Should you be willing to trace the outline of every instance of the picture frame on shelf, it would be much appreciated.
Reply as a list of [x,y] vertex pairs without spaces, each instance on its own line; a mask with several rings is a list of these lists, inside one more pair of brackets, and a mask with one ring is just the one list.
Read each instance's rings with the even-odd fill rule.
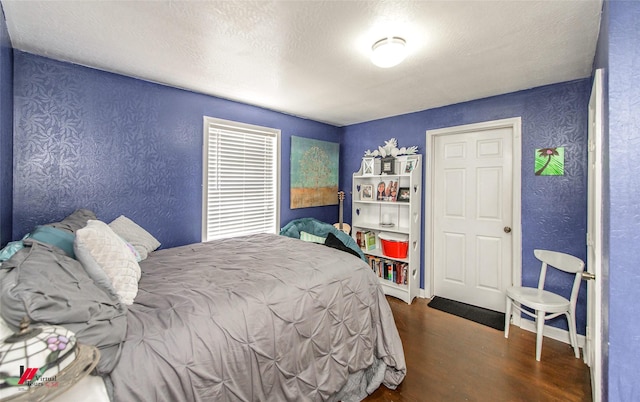
[[363,184],[361,188],[361,190],[360,199],[366,201],[372,201],[373,199],[373,194],[374,190],[372,184]]
[[376,200],[380,201],[384,201],[386,196],[385,194],[386,192],[386,185],[384,181],[380,181],[377,186],[377,191]]
[[410,188],[408,187],[400,187],[397,193],[397,197],[396,201],[399,202],[410,202]]
[[385,194],[384,201],[396,201],[397,194],[398,188],[398,181],[396,180],[390,180],[385,189]]
[[405,167],[404,173],[411,173],[414,169],[415,168],[417,163],[417,159],[415,158],[407,158],[406,162]]
[[391,156],[388,156],[381,159],[381,173],[384,174],[391,174],[391,175],[395,174],[395,157]]

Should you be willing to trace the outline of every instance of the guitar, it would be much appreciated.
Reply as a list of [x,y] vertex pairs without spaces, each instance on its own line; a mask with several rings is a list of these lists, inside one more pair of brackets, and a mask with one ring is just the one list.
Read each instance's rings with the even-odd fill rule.
[[349,224],[343,223],[343,202],[345,197],[345,193],[343,191],[339,191],[338,193],[339,203],[339,222],[334,224],[333,226],[347,234],[350,234],[351,228]]

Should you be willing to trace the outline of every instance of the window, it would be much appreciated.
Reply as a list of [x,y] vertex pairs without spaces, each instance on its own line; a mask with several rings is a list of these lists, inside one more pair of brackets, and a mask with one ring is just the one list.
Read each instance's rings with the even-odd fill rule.
[[260,233],[277,233],[279,228],[280,168],[280,130],[250,125],[208,117],[204,117],[203,203],[203,241]]

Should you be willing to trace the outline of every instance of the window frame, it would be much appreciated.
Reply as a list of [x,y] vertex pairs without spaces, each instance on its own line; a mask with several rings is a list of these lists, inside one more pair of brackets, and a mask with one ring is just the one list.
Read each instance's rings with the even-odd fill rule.
[[[218,127],[223,130],[243,132],[252,132],[256,134],[262,134],[266,136],[273,136],[275,139],[275,188],[275,221],[273,224],[273,233],[278,234],[280,227],[281,184],[281,130],[273,128],[244,123],[212,117],[203,116],[203,149],[202,153],[203,157],[202,180],[202,209],[201,232],[201,241],[205,242],[212,240],[208,238],[208,232],[209,198],[208,194],[209,186],[209,143],[210,137],[209,132],[212,127]],[[235,236],[223,236],[215,238],[226,238]]]

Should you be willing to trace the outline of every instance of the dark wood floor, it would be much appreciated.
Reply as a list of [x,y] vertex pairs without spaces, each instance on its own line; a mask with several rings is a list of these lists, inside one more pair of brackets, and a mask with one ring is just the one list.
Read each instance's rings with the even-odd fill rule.
[[446,401],[591,401],[590,372],[582,359],[576,359],[570,346],[549,338],[544,338],[541,362],[535,361],[535,334],[511,325],[509,339],[505,339],[503,332],[427,307],[428,299],[415,299],[411,306],[392,297],[388,297],[403,344],[407,366],[407,376],[397,390],[389,390],[384,385],[364,401],[407,402]]

